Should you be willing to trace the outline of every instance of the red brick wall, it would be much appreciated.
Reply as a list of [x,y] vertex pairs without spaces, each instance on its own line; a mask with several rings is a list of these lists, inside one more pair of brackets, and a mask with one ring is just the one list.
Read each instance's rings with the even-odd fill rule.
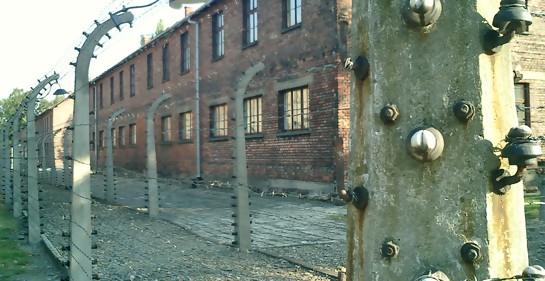
[[531,124],[532,129],[537,136],[545,136],[545,0],[533,0],[528,2],[529,9],[533,14],[533,23],[528,30],[532,33],[528,36],[516,36],[511,48],[514,67],[519,65],[523,76],[521,83],[528,83],[530,88]]
[[[346,83],[349,72],[339,70],[337,27],[337,8],[326,1],[303,1],[301,27],[282,33],[282,12],[281,1],[260,1],[258,5],[259,41],[257,45],[246,48],[242,48],[242,1],[228,0],[214,2],[191,19],[200,22],[200,96],[202,156],[202,173],[205,178],[229,178],[233,171],[233,141],[229,139],[222,141],[210,141],[210,116],[209,107],[215,100],[226,97],[234,97],[237,83],[247,69],[257,62],[264,63],[264,70],[256,75],[249,86],[249,91],[260,90],[263,94],[263,137],[247,139],[248,171],[250,177],[266,179],[287,179],[322,182],[333,182],[332,161],[332,141],[340,125],[347,127],[348,111],[343,111],[340,122],[337,112],[337,105],[346,108],[348,103],[349,89]],[[145,115],[150,104],[163,93],[170,93],[172,98],[162,103],[158,108],[155,120],[158,168],[161,174],[181,176],[195,176],[195,137],[192,143],[178,143],[178,114],[188,107],[195,113],[195,35],[195,26],[183,24],[181,28],[167,31],[167,35],[148,44],[135,55],[95,80],[96,85],[103,83],[104,109],[98,111],[99,129],[105,131],[107,118],[121,106],[126,110],[114,124],[115,128],[125,126],[125,137],[128,143],[128,124],[137,122],[138,133],[136,146],[114,147],[114,165],[139,170],[145,169]],[[275,84],[311,75],[313,81],[310,85],[310,134],[287,137],[278,136],[278,94]],[[212,61],[211,15],[221,8],[224,12],[225,54],[221,60]],[[179,76],[180,46],[180,34],[189,29],[191,53],[191,68],[189,73]],[[162,145],[160,135],[160,116],[171,115],[173,142]],[[162,82],[162,72],[161,49],[167,41],[170,48],[170,81]],[[154,59],[154,87],[147,90],[146,71],[146,57],[151,51]],[[136,97],[129,97],[129,67],[133,63],[136,67]],[[119,73],[122,69],[125,73],[124,84],[124,101],[118,100]],[[113,74],[115,82],[115,102],[110,106],[110,78]],[[229,116],[234,116],[234,105],[232,99],[227,99]],[[234,121],[229,122],[229,136],[234,136]],[[101,161],[105,160],[105,150],[100,150]],[[343,127],[341,135],[347,135],[348,129]],[[346,5],[347,0],[342,0],[340,4]]]

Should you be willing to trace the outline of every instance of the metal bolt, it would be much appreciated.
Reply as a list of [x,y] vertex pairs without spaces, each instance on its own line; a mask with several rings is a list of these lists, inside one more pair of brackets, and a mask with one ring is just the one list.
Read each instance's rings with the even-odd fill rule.
[[459,121],[463,123],[467,123],[473,119],[475,115],[475,109],[474,105],[470,102],[466,101],[461,101],[456,103],[453,107],[453,111],[455,116]]
[[394,241],[388,241],[383,244],[381,248],[381,252],[383,256],[383,257],[391,259],[396,257],[399,253],[399,246],[398,246],[392,242]]
[[413,11],[417,13],[422,14],[426,13],[432,10],[434,5],[434,0],[410,0],[409,3],[409,5]]
[[398,118],[400,114],[399,110],[395,104],[388,104],[381,109],[380,113],[380,117],[385,124],[391,124],[395,123]]
[[472,241],[468,242],[463,245],[462,245],[460,253],[463,260],[469,263],[474,263],[482,259],[481,248],[476,242]]

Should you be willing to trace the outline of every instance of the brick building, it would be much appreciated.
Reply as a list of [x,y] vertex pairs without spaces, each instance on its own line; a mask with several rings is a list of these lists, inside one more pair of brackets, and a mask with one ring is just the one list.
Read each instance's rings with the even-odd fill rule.
[[517,108],[519,123],[531,126],[535,134],[539,136],[545,136],[545,0],[528,1],[529,9],[533,17],[533,23],[529,27],[530,36],[516,36],[511,47],[515,81],[515,95],[517,102]]
[[[349,122],[349,72],[343,69],[340,57],[341,45],[337,21],[339,11],[351,8],[351,0],[328,1],[286,0],[282,1],[236,0],[212,0],[205,4],[92,81],[90,90],[91,120],[96,119],[96,128],[91,127],[91,140],[96,140],[91,152],[96,153],[99,166],[104,167],[107,121],[112,114],[121,108],[126,110],[113,122],[114,166],[143,171],[146,167],[145,143],[146,113],[151,103],[164,93],[172,97],[159,105],[155,117],[155,128],[158,171],[163,175],[189,178],[201,175],[206,180],[230,178],[233,172],[234,101],[235,89],[244,72],[257,63],[264,63],[264,70],[255,75],[248,87],[244,101],[249,184],[328,191],[333,191],[333,137],[340,135],[347,137]],[[197,44],[200,60],[195,61]],[[196,43],[197,22],[200,30]]]
[[[248,172],[251,184],[270,186],[307,188],[330,191],[334,180],[332,139],[339,134],[345,139],[345,152],[348,145],[350,73],[342,69],[340,55],[343,50],[338,28],[337,15],[344,9],[351,10],[351,0],[338,0],[334,5],[315,0],[254,1],[214,0],[202,6],[136,51],[96,78],[91,83],[91,120],[99,126],[91,126],[92,153],[98,157],[100,167],[104,166],[107,118],[122,107],[126,110],[113,125],[114,165],[135,170],[146,169],[145,115],[152,102],[164,93],[172,94],[171,98],[161,104],[155,117],[155,132],[159,173],[164,175],[188,178],[197,176],[197,132],[200,131],[200,175],[206,179],[229,179],[233,170],[233,155],[234,115],[233,99],[237,82],[245,71],[255,63],[262,62],[266,68],[254,77],[246,94]],[[529,27],[530,36],[516,36],[510,45],[512,53],[515,90],[520,123],[530,125],[536,135],[545,137],[545,0],[529,1],[529,9],[533,16],[533,24]],[[196,83],[196,22],[199,22],[199,84]],[[292,104],[290,117],[286,111],[286,97],[290,95],[292,103],[298,94],[301,99],[298,108]],[[198,95],[200,122],[197,130],[196,99]]]

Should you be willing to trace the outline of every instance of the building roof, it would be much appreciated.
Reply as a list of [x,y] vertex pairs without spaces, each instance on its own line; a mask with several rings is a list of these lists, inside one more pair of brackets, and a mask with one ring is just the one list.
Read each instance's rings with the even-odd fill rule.
[[157,36],[147,43],[120,61],[116,64],[105,71],[90,81],[91,84],[105,77],[118,68],[123,65],[127,62],[136,57],[154,45],[161,40],[169,36],[176,30],[187,24],[190,24],[190,18],[197,16],[214,4],[223,0],[208,0],[210,1],[203,0],[205,3],[185,17],[168,28],[162,33]]

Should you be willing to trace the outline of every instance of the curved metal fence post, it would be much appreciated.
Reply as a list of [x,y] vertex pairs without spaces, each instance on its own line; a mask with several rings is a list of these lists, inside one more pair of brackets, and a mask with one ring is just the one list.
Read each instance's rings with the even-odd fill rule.
[[113,146],[114,146],[112,133],[112,129],[113,123],[117,117],[126,110],[121,108],[112,114],[108,120],[106,136],[107,149],[106,160],[107,184],[106,199],[111,202],[115,201],[114,177],[113,153]]
[[147,123],[146,132],[147,160],[148,182],[148,211],[150,217],[156,217],[158,214],[159,202],[158,204],[159,199],[157,177],[157,165],[156,156],[155,141],[154,118],[155,112],[160,103],[171,97],[171,94],[164,94],[155,100],[149,108],[146,118]]

